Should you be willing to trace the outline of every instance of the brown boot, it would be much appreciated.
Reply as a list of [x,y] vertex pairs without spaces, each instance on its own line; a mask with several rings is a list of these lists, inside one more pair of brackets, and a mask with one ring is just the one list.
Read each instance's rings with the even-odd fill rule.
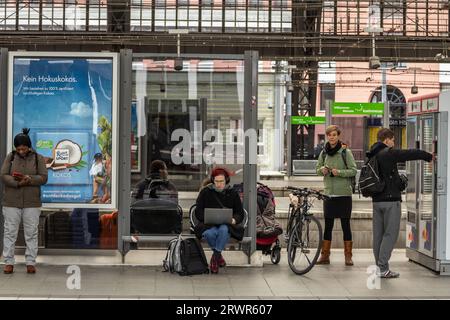
[[5,265],[4,268],[4,273],[7,274],[12,274],[14,271],[14,266],[12,265]]
[[28,275],[29,274],[34,274],[36,273],[36,269],[34,265],[27,265],[26,267]]
[[321,253],[320,257],[316,263],[317,264],[330,264],[330,260],[329,257],[330,255],[331,241],[327,240],[323,240]]
[[353,266],[354,264],[352,260],[352,241],[344,241],[344,247],[345,261],[345,265],[348,266]]

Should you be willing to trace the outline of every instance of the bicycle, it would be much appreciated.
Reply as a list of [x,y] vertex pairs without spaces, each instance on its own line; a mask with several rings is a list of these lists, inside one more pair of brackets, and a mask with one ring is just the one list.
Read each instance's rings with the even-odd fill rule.
[[291,269],[295,274],[302,275],[310,271],[316,263],[320,253],[323,238],[322,227],[318,219],[312,215],[309,211],[314,201],[310,198],[316,198],[320,200],[329,199],[329,197],[313,189],[306,188],[286,187],[291,190],[293,195],[298,198],[298,204],[296,205],[291,201],[289,208],[286,238],[288,243],[287,248],[288,258],[288,262]]

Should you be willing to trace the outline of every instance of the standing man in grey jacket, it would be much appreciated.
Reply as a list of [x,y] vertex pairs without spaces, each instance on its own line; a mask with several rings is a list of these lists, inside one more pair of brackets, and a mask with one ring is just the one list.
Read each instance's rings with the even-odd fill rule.
[[401,214],[401,200],[402,182],[397,169],[397,163],[408,161],[418,160],[433,161],[434,155],[425,151],[417,149],[403,150],[393,149],[395,144],[394,133],[391,129],[384,128],[379,130],[377,137],[378,142],[373,145],[367,155],[368,158],[377,157],[381,179],[385,182],[385,186],[382,192],[376,194],[372,197],[373,205],[373,250],[376,263],[380,270],[380,277],[385,278],[395,278],[399,277],[399,273],[389,269],[389,261],[399,234]]
[[28,134],[30,129],[23,128],[22,133],[17,134],[14,139],[14,144],[15,150],[8,154],[1,168],[1,177],[5,186],[2,204],[3,208],[4,224],[4,241],[3,254],[5,261],[4,274],[13,274],[15,261],[14,257],[15,245],[21,220],[23,220],[26,248],[25,257],[27,269],[27,273],[35,274],[36,270],[35,266],[38,249],[38,230],[41,202],[40,196],[41,192],[41,186],[47,182],[48,176],[44,158],[31,149],[31,140]]

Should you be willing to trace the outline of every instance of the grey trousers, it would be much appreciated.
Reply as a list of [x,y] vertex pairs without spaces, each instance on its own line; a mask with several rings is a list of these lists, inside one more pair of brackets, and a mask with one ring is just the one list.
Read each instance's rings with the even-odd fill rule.
[[21,220],[23,220],[24,234],[26,245],[25,259],[27,265],[35,265],[38,251],[38,228],[40,212],[40,208],[25,208],[3,207],[4,225],[3,255],[5,260],[5,264],[14,265],[15,261],[14,255],[15,251],[15,245]]
[[401,214],[401,204],[400,200],[395,202],[373,202],[373,249],[375,261],[381,272],[389,271],[389,261],[399,234]]

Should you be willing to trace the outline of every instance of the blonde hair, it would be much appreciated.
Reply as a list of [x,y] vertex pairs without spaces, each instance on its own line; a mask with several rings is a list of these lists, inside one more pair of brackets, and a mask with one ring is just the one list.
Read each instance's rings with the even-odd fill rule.
[[326,131],[326,135],[329,135],[331,132],[336,131],[339,136],[341,133],[341,132],[340,128],[336,125],[331,125],[327,127],[325,133]]

